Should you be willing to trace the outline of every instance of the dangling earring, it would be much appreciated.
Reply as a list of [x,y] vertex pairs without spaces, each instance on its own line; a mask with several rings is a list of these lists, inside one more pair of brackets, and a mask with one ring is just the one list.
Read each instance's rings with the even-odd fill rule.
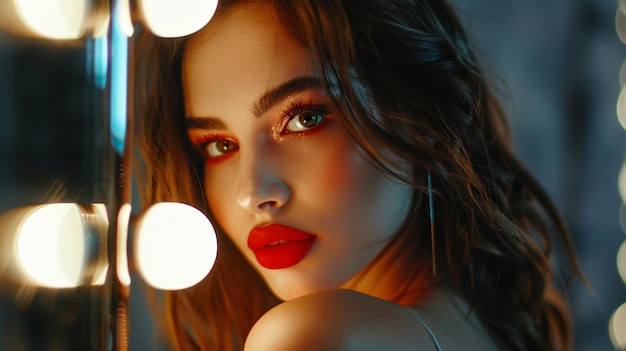
[[432,193],[432,183],[431,174],[429,171],[427,175],[428,191],[429,218],[430,223],[431,245],[432,264],[433,276],[437,275],[436,261],[435,250],[435,228],[434,203]]

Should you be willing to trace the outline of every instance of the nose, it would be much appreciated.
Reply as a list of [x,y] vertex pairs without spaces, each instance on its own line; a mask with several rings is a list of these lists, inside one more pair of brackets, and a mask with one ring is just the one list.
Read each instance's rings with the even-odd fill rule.
[[240,176],[236,196],[236,201],[239,206],[246,211],[251,213],[270,212],[275,212],[282,208],[291,199],[291,191],[289,187],[279,175],[280,167],[275,167],[268,156],[257,153],[248,157],[242,156],[240,160]]

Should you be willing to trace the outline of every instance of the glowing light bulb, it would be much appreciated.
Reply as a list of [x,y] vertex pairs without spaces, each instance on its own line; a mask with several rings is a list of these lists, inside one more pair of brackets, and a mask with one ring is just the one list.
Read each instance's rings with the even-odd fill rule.
[[625,284],[626,282],[626,241],[624,241],[621,245],[619,250],[618,251],[617,260],[617,264],[618,272]]
[[83,27],[87,11],[87,0],[14,0],[18,13],[26,26],[36,33],[42,36],[55,39],[72,39],[79,38],[82,34],[84,29]]
[[72,204],[53,204],[35,209],[25,220],[17,237],[16,245],[19,261],[26,274],[32,279],[43,286],[56,287],[70,287],[77,286],[80,280],[84,253],[84,239],[82,235],[82,224],[78,207]]
[[618,177],[618,191],[620,195],[623,202],[626,203],[626,164],[625,162],[620,170]]
[[217,242],[214,229],[212,225],[203,213],[191,206],[179,203],[158,203],[149,208],[140,218],[135,228],[134,251],[134,257],[138,270],[148,284],[156,288],[166,290],[176,290],[190,287],[198,283],[207,275],[214,265],[217,254]]
[[106,269],[106,261],[100,243],[102,229],[106,227],[103,205],[92,205],[93,212],[87,213],[78,204],[62,203],[56,203],[31,207],[23,211],[19,211],[15,213],[21,222],[14,234],[14,248],[17,264],[27,280],[39,286],[62,288],[76,287],[82,283],[97,283]]
[[609,333],[613,344],[617,350],[622,350],[626,348],[626,303],[620,306],[613,314],[609,322]]
[[621,89],[619,94],[618,97],[616,108],[616,112],[618,120],[623,129],[626,129],[626,86]]
[[140,9],[145,23],[155,35],[169,38],[186,36],[199,30],[207,24],[213,16],[216,11],[218,0],[181,0],[177,1],[165,0],[142,0],[140,3]]
[[115,2],[115,6],[113,10],[112,26],[114,30],[127,37],[131,37],[134,32],[134,26],[132,22],[130,5],[128,0],[119,0]]
[[120,208],[118,213],[117,230],[117,235],[118,235],[116,244],[117,260],[117,265],[116,270],[119,281],[123,284],[127,286],[131,285],[131,280],[128,263],[128,252],[127,248],[128,238],[128,230],[131,214],[131,208],[130,204],[123,204]]

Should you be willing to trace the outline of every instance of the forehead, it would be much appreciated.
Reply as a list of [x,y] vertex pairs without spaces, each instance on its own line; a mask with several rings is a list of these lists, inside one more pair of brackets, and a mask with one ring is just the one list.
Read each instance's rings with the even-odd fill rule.
[[295,77],[311,75],[308,54],[305,48],[284,30],[272,8],[267,6],[253,8],[243,7],[235,8],[225,16],[218,18],[201,31],[189,39],[183,55],[183,88],[188,115],[200,114],[207,108],[218,103],[223,104],[229,101],[241,103],[243,99],[251,100],[257,98],[265,90],[269,89]]

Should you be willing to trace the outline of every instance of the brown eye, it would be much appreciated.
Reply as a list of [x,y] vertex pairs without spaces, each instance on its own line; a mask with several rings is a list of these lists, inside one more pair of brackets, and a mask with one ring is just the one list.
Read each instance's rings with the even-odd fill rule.
[[238,151],[238,145],[234,142],[230,140],[216,140],[211,142],[206,145],[206,153],[207,157],[219,157],[231,152]]
[[320,122],[324,120],[325,116],[321,114],[314,111],[304,111],[298,114],[291,118],[286,127],[288,132],[297,132],[306,130],[311,129],[317,126]]

